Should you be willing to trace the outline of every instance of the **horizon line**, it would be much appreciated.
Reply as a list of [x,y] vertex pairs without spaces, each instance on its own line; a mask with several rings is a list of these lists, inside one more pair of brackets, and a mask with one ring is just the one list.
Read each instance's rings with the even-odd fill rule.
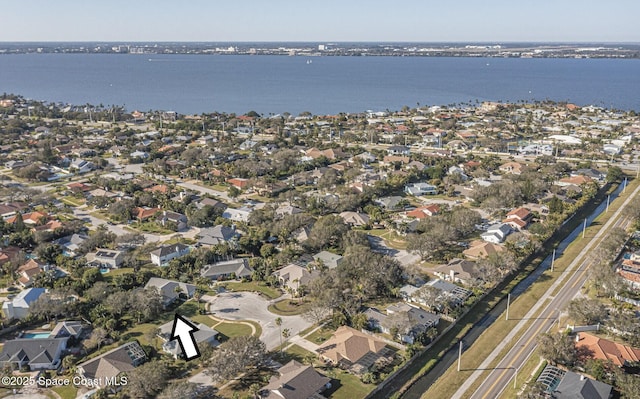
[[367,40],[363,41],[355,40],[331,41],[309,40],[205,40],[29,40],[19,41],[14,40],[12,41],[0,41],[0,44],[16,43],[16,44],[39,43],[118,43],[122,42],[135,43],[190,43],[194,44],[201,43],[303,43],[338,44],[360,43],[369,44],[444,44],[477,43],[485,44],[492,43],[498,44],[502,43],[509,44],[640,44],[640,41],[591,41],[587,40],[583,41],[551,41],[517,40],[510,41],[502,40],[473,40],[467,41],[463,40],[441,41],[424,41],[406,40],[384,41]]

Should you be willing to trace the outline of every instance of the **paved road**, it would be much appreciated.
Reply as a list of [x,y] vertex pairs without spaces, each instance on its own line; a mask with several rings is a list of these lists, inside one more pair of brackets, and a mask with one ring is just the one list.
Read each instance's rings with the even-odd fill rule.
[[[280,299],[269,301],[257,294],[249,292],[223,292],[214,297],[208,297],[206,298],[210,305],[209,309],[213,315],[221,319],[234,320],[250,320],[258,322],[262,328],[262,332],[260,339],[266,344],[268,351],[280,345],[281,341],[281,331],[288,328],[292,337],[296,335],[301,331],[309,327],[312,323],[305,320],[300,316],[278,316],[268,311],[268,306],[272,303]],[[275,323],[275,318],[281,317],[283,322],[279,328]]]
[[[107,224],[105,220],[95,217],[89,213],[84,206],[73,208],[73,215],[77,218],[86,222],[88,222],[95,228],[101,225],[105,225],[109,231],[119,236],[120,236],[134,232],[132,230],[125,229],[125,225],[121,224]],[[162,242],[170,239],[177,235],[187,238],[194,238],[200,231],[200,229],[195,227],[190,227],[187,231],[161,235],[146,233],[143,234],[147,243],[152,242]]]
[[226,192],[217,190],[199,185],[192,182],[178,182],[177,185],[184,188],[202,193],[203,194],[207,194],[215,196],[220,198],[224,201],[232,201],[228,196]]
[[[548,331],[558,319],[560,310],[564,308],[579,292],[589,275],[588,269],[592,260],[586,255],[597,247],[600,238],[604,236],[611,228],[618,227],[626,228],[630,222],[625,218],[617,219],[626,205],[632,201],[640,191],[640,186],[626,200],[618,210],[590,241],[585,248],[581,256],[575,259],[538,302],[538,306],[534,307],[517,325],[509,334],[514,337],[519,334],[520,338],[512,348],[501,360],[481,385],[470,398],[497,398],[506,387],[512,382],[517,370],[523,366],[537,346],[536,338],[540,333]],[[452,398],[460,398],[498,355],[503,348],[498,346],[492,353],[456,393]],[[533,316],[536,310],[547,300],[551,301],[524,331],[519,332]],[[563,284],[563,289],[553,296],[554,291],[565,279],[570,274],[569,280]],[[506,339],[502,342],[509,342],[511,339]]]

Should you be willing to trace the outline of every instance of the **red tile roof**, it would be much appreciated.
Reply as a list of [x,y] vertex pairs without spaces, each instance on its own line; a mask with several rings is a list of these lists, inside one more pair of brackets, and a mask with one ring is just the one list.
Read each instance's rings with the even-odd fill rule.
[[621,367],[627,363],[635,363],[640,361],[640,349],[635,348],[608,340],[586,333],[579,333],[578,337],[579,339],[575,346],[584,347],[591,352],[591,357],[595,359],[609,360],[614,364]]

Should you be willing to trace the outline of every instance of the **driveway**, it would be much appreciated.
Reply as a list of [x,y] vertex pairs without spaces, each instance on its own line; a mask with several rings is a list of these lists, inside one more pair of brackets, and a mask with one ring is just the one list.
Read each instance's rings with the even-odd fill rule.
[[[224,292],[214,297],[208,296],[202,298],[210,304],[209,310],[212,314],[218,318],[229,320],[251,320],[259,323],[262,328],[262,332],[260,339],[266,344],[268,351],[280,345],[281,341],[281,331],[285,329],[289,329],[291,338],[301,331],[309,327],[312,323],[303,319],[301,316],[278,316],[268,311],[269,304],[278,300],[269,301],[257,294],[249,292]],[[274,321],[279,317],[283,320],[282,324],[279,328]]]
[[[120,236],[134,232],[131,230],[125,229],[125,224],[109,224],[104,220],[91,215],[86,209],[86,205],[80,206],[82,207],[73,208],[73,215],[77,218],[86,222],[88,222],[95,228],[101,225],[105,225],[109,231],[119,236]],[[165,235],[161,235],[146,233],[143,234],[147,243],[152,242],[160,242],[168,240],[177,235],[187,238],[193,239],[200,231],[200,229],[196,227],[190,227],[189,230],[182,232],[178,232]]]

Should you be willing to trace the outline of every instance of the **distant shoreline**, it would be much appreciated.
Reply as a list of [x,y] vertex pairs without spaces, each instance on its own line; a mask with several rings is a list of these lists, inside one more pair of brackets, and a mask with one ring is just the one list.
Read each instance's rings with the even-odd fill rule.
[[153,55],[168,54],[196,55],[200,54],[231,55],[271,55],[294,56],[393,56],[434,57],[542,58],[608,58],[636,59],[640,58],[640,43],[496,43],[430,43],[426,42],[386,43],[356,43],[352,42],[334,43],[287,42],[93,42],[0,42],[0,54],[30,54],[34,53],[77,54],[138,54]]

